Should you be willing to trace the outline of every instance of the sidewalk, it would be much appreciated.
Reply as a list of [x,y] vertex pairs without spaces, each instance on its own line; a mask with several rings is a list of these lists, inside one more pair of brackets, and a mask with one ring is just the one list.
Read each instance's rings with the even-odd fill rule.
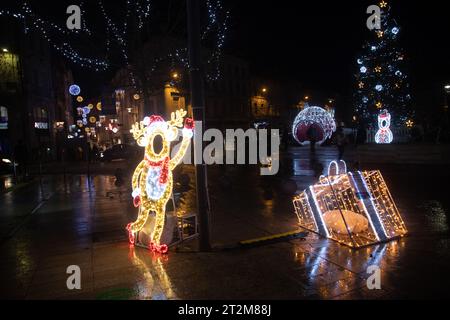
[[[48,198],[9,239],[0,244],[0,280],[2,284],[0,298],[35,299],[360,299],[411,298],[445,296],[447,289],[444,284],[450,281],[447,271],[450,266],[448,219],[445,221],[448,203],[446,192],[432,182],[437,179],[449,179],[450,172],[417,172],[408,167],[404,169],[387,170],[385,175],[411,235],[403,240],[355,251],[311,234],[304,240],[296,240],[246,249],[218,250],[208,253],[197,253],[195,240],[165,256],[154,255],[145,249],[129,247],[123,227],[136,217],[136,209],[132,206],[127,185],[122,187],[123,196],[108,197],[106,192],[117,189],[112,176],[96,175],[90,185],[85,176],[69,175],[65,186],[62,176],[45,176]],[[298,223],[292,206],[292,195],[283,192],[286,181],[295,180],[300,191],[314,180],[307,154],[295,149],[282,159],[283,172],[277,177],[260,177],[256,167],[211,167],[209,171],[210,190],[212,209],[212,242],[216,248],[235,244],[239,241],[295,230]],[[367,266],[374,264],[382,267],[382,291],[368,291],[365,283]],[[82,272],[82,290],[69,291],[66,286],[66,268],[70,265],[79,265]],[[0,215],[8,219],[29,209],[17,210],[18,206],[33,202],[13,192],[8,194],[10,209]],[[195,202],[195,192],[191,189],[181,193],[180,210],[192,210]],[[335,156],[333,149],[319,149],[316,155],[320,161],[325,163]],[[38,189],[30,187],[26,194],[36,193]],[[434,272],[426,272],[431,265]]]

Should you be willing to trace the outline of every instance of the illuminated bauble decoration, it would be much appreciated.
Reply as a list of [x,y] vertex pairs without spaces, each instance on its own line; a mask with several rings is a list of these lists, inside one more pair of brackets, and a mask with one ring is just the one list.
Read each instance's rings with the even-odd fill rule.
[[377,47],[375,46],[371,46],[371,50],[374,51],[378,50],[377,49]]
[[399,71],[396,71],[395,75],[399,77],[402,76],[402,72],[398,70]]
[[[167,253],[168,249],[167,244],[162,244],[161,239],[165,224],[166,217],[165,215],[166,205],[172,194],[173,182],[173,171],[183,158],[188,148],[193,135],[194,123],[192,119],[188,118],[184,119],[187,112],[181,109],[171,114],[171,120],[166,122],[161,116],[155,116],[147,117],[142,121],[133,125],[131,132],[138,145],[145,148],[145,154],[144,158],[135,170],[132,180],[132,190],[133,203],[135,207],[139,208],[137,221],[128,224],[126,228],[128,232],[129,242],[134,244],[138,232],[142,230],[150,216],[150,212],[154,212],[154,224],[149,245],[149,249],[155,252],[163,253]],[[172,141],[174,141],[178,135],[179,131],[181,131],[183,138],[178,150],[176,154],[171,158],[170,146]],[[160,137],[162,147],[158,153],[155,149],[154,141],[156,137]]]
[[94,107],[94,105],[92,104],[88,104],[87,106],[91,111]]
[[391,117],[387,110],[384,110],[379,114],[378,119],[378,123],[379,129],[375,136],[375,142],[378,144],[389,144],[393,142],[393,134],[391,130],[390,131]]
[[84,100],[82,96],[79,96],[76,98],[77,102],[82,103]]
[[96,117],[92,116],[89,118],[89,122],[93,124],[96,123]]
[[140,99],[140,95],[138,94],[134,94],[133,97],[134,100],[139,100]]
[[86,115],[90,113],[91,109],[90,108],[86,106],[87,107],[82,108],[84,116],[85,115]]
[[392,27],[392,32],[395,36],[396,35],[399,33],[399,28],[395,27],[393,29]]
[[368,103],[369,99],[367,97],[363,97],[362,99],[363,103]]
[[87,120],[85,117],[82,121],[83,125],[86,126],[87,124]]
[[381,85],[376,85],[375,89],[379,92],[381,92],[383,90],[383,86]]
[[336,130],[336,123],[331,114],[321,107],[313,106],[312,107],[306,106],[304,110],[299,113],[296,118],[293,125],[293,136],[298,143],[302,145],[309,143],[308,131],[313,130],[316,135],[316,142],[321,144],[331,137]]
[[81,90],[79,86],[75,84],[69,87],[69,93],[73,96],[78,96],[81,92]]
[[366,73],[367,72],[367,68],[363,66],[363,67],[360,68],[360,72],[362,73]]
[[101,102],[99,102],[96,104],[96,108],[98,111],[102,111],[102,106]]
[[359,60],[358,58],[357,63],[361,65],[362,63],[363,65],[363,62],[360,58]]

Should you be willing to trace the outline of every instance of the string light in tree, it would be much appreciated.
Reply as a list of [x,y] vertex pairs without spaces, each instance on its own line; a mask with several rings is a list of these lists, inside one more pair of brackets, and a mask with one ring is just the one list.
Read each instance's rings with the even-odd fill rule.
[[[24,28],[24,32],[28,33],[30,28],[33,30],[47,41],[51,47],[58,51],[65,57],[73,62],[85,67],[89,67],[97,71],[108,69],[109,65],[104,59],[90,58],[82,56],[67,42],[67,38],[74,34],[78,34],[78,31],[60,27],[39,17],[36,13],[34,13],[28,4],[24,1],[20,12],[14,12],[7,10],[0,10],[0,16],[9,16],[22,21]],[[63,40],[58,41],[54,40],[58,37]]]
[[[378,3],[381,10],[382,19],[380,29],[370,31],[368,40],[363,46],[363,51],[356,59],[356,69],[360,72],[355,72],[355,111],[361,124],[372,125],[376,125],[380,107],[389,106],[389,111],[396,122],[395,125],[403,126],[406,120],[414,116],[414,110],[411,109],[411,97],[409,93],[410,88],[407,79],[407,67],[401,47],[399,43],[399,37],[401,30],[395,19],[390,16],[392,11],[387,1],[379,1]],[[366,103],[363,97],[367,97],[370,100]],[[363,87],[359,84],[362,82],[366,85]],[[360,70],[363,66],[368,69]],[[382,101],[383,105],[378,104]]]
[[[110,68],[110,64],[107,60],[98,58],[88,58],[81,55],[69,42],[72,36],[82,33],[92,37],[92,32],[87,26],[86,19],[82,19],[83,26],[81,30],[70,30],[40,18],[25,1],[19,12],[14,12],[7,10],[0,10],[0,15],[10,16],[23,22],[25,33],[31,28],[44,38],[51,46],[66,58],[83,67],[91,68],[96,71],[104,71]],[[107,13],[102,0],[99,0],[97,4],[106,27],[105,46],[107,54],[104,56],[111,56],[109,52],[113,42],[117,44],[126,70],[129,72],[132,86],[137,85],[133,69],[129,61],[127,39],[129,32],[129,21],[138,21],[137,26],[140,31],[148,21],[151,14],[151,0],[127,0],[124,21],[121,27],[111,19]],[[206,77],[209,82],[220,78],[220,60],[228,28],[229,12],[224,9],[221,0],[206,0],[208,17],[206,27],[202,34],[202,40],[209,41],[213,39],[213,46],[211,55],[207,60],[207,64],[214,67],[208,69]],[[157,64],[167,60],[177,60],[182,66],[189,68],[187,53],[187,48],[180,48],[149,63],[155,70]],[[84,2],[80,2],[80,9],[85,17]]]

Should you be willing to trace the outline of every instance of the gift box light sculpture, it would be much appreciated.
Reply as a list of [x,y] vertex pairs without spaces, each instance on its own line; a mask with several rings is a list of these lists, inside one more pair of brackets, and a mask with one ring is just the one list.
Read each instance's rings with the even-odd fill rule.
[[382,175],[379,171],[347,172],[346,164],[342,161],[338,162],[334,161],[329,164],[328,176],[321,176],[318,183],[312,186],[294,198],[293,203],[301,227],[351,247],[358,248],[381,242],[385,242],[406,235],[407,230]]
[[[167,253],[168,249],[167,244],[161,244],[160,242],[164,227],[166,218],[165,211],[166,205],[172,194],[173,182],[173,178],[172,171],[184,157],[193,135],[194,122],[191,118],[186,118],[183,126],[183,119],[187,112],[181,109],[171,114],[171,121],[165,122],[161,116],[155,116],[147,117],[141,122],[134,125],[131,131],[139,146],[145,147],[145,156],[135,170],[132,179],[132,194],[134,206],[139,208],[138,217],[134,223],[129,223],[126,228],[128,232],[129,240],[131,244],[135,244],[136,234],[143,229],[151,212],[155,213],[155,218],[154,228],[151,234],[151,240],[149,246],[150,250],[161,253]],[[182,133],[183,138],[178,151],[172,159],[170,157],[170,143],[175,140],[178,135],[179,128],[183,128]],[[155,138],[159,136],[163,146],[158,153],[155,149]]]

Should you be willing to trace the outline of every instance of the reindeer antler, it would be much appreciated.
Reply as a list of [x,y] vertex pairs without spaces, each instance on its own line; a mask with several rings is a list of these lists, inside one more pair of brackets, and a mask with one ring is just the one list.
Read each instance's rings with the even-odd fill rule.
[[144,146],[147,144],[143,141],[142,141],[145,137],[145,135],[146,127],[142,121],[140,122],[138,122],[132,125],[132,129],[130,131],[133,135],[134,138],[140,146]]
[[171,120],[167,123],[169,123],[169,125],[182,128],[183,126],[183,121],[184,115],[185,117],[187,113],[185,110],[181,109],[174,112],[172,112],[171,115]]

